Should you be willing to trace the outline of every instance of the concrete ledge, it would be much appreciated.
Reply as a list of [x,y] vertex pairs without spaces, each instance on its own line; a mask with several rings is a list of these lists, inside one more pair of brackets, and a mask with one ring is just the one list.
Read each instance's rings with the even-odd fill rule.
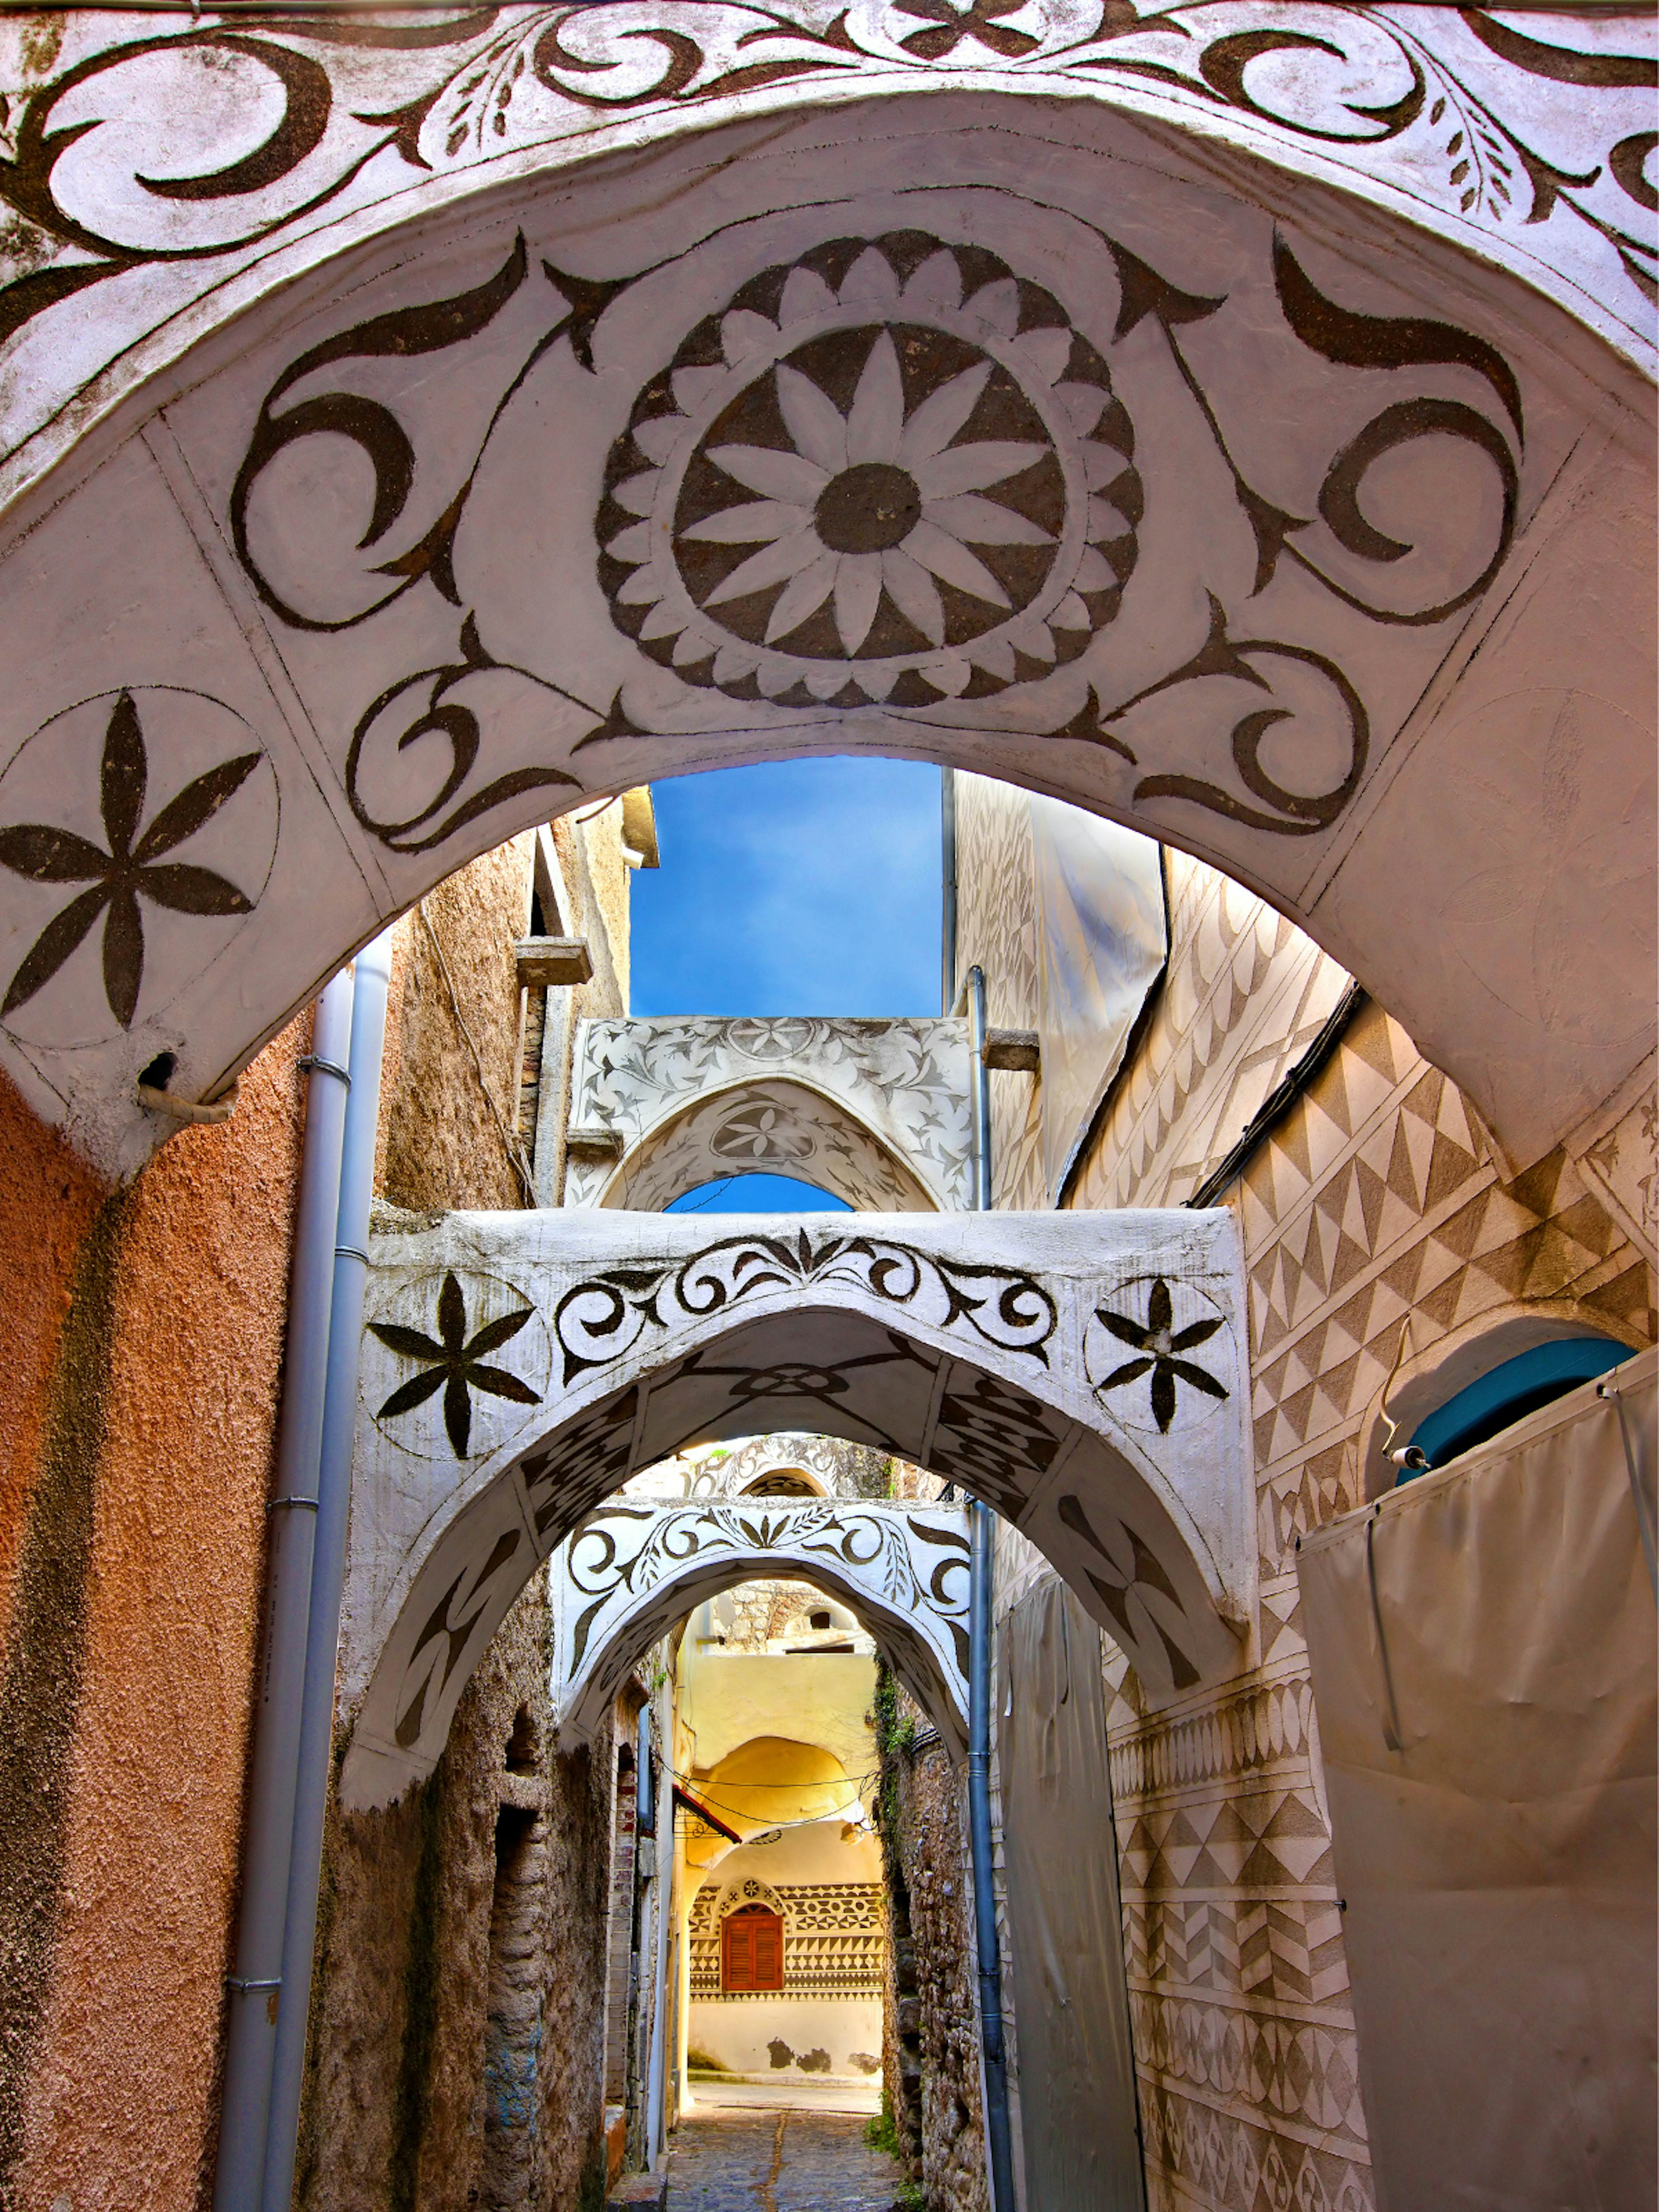
[[655,2208],[655,2212],[662,2212],[666,2202],[668,2175],[665,2170],[659,2172],[636,2174],[625,2177],[613,2186],[607,2200],[607,2209],[621,2207],[638,2208],[646,2207]]

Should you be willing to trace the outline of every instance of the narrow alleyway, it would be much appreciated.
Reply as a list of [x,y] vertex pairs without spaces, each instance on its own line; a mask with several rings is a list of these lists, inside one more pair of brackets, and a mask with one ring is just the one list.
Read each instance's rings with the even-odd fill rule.
[[667,2203],[671,2212],[887,2212],[900,2201],[900,2167],[888,2154],[869,2148],[865,2139],[866,2119],[858,2114],[790,2108],[693,2107],[682,2119],[674,2137]]

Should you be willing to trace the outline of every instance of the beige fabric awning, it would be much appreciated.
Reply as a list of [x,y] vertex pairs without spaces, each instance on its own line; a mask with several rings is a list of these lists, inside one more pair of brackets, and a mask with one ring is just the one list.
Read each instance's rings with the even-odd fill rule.
[[1361,2076],[1382,2212],[1636,2212],[1656,2203],[1656,1730],[1655,1599],[1638,1522],[1637,1482],[1653,1511],[1656,1353],[1648,1352],[1610,1376],[1617,1402],[1589,1383],[1461,1460],[1304,1539],[1298,1564],[1357,2015]]

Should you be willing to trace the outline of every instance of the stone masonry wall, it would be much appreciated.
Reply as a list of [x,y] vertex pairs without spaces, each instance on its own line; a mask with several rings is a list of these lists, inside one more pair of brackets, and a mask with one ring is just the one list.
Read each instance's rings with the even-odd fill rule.
[[880,1813],[891,1922],[889,1979],[884,2009],[884,2077],[907,2172],[921,2186],[927,2212],[990,2212],[984,2165],[971,1893],[964,1843],[965,1770],[956,1769],[914,1702],[884,1668],[877,1691],[878,1731],[882,1762]]
[[[473,2204],[520,2212],[587,2212],[603,2203],[606,1908],[611,1875],[612,1747],[608,1732],[592,1752],[556,1754],[549,1699],[550,1619],[544,1577],[538,1573],[509,1614],[461,1699],[442,1759],[428,1783],[386,1811],[331,1820],[297,2203],[304,2212],[438,2212]],[[378,1180],[382,1195],[409,1207],[514,1207],[533,1197],[533,1166],[520,1139],[520,1000],[512,947],[527,928],[536,838],[526,832],[459,871],[398,926],[390,1002]],[[626,971],[626,873],[609,815],[585,826],[560,823],[554,842],[580,902],[560,926],[590,935],[602,1012],[622,1012]]]
[[516,1604],[463,1694],[443,1758],[428,1784],[386,1811],[335,1816],[330,1839],[298,2212],[445,2212],[469,2203],[511,2205],[515,2212],[591,2212],[602,2203],[603,1917],[610,1861],[609,1741],[569,1756],[549,1753],[552,1723],[545,1693],[550,1620],[539,1577]]

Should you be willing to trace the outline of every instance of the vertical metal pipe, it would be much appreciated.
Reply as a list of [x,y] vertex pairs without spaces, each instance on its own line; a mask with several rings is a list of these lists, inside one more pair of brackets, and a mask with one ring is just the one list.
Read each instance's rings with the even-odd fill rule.
[[989,1211],[994,1208],[988,1076],[984,1057],[987,1032],[987,1000],[985,976],[977,963],[969,969],[966,981],[969,1001],[975,1188],[975,1211]]
[[318,1000],[313,1020],[291,1268],[282,1405],[275,1473],[260,1675],[257,1686],[234,1971],[231,1975],[221,2123],[213,2199],[215,2212],[236,2212],[257,2202],[264,2156],[295,1802],[339,1188],[354,982],[349,970],[331,981]]
[[282,1969],[284,2000],[278,2012],[262,2202],[264,2212],[289,2212],[304,2071],[324,1832],[332,1753],[337,1655],[346,1553],[359,1362],[390,967],[391,933],[384,933],[357,956],[351,1030],[350,1082],[343,1139],[319,1466],[319,1501]]
[[971,1526],[969,1781],[971,1857],[992,2212],[1015,2212],[999,1937],[996,1921],[994,1853],[990,1802],[991,1676],[994,1583],[994,1534],[992,1510],[978,1500],[970,1508]]
[[[671,1919],[673,1899],[673,1851],[676,1826],[672,1789],[665,1771],[669,1753],[665,1752],[665,1772],[653,1778],[653,1795],[660,1807],[654,1818],[653,1886],[655,1954],[653,2014],[647,2069],[646,2161],[652,2167],[663,2151],[666,2089],[665,2069],[668,2044],[668,1971]],[[656,1714],[659,1739],[672,1752],[672,1707],[665,1692],[658,1692],[661,1711]]]
[[949,1016],[957,1000],[957,797],[954,769],[947,766],[941,769],[942,1012]]
[[[994,1517],[991,1509],[977,1499],[971,1504],[969,1799],[971,1863],[992,2212],[1015,2212],[999,1937],[996,1921],[990,1792],[994,1577]],[[988,1022],[984,971],[975,963],[965,981],[969,1004],[975,1211],[990,1211],[993,1200],[988,1075],[983,1056]]]

